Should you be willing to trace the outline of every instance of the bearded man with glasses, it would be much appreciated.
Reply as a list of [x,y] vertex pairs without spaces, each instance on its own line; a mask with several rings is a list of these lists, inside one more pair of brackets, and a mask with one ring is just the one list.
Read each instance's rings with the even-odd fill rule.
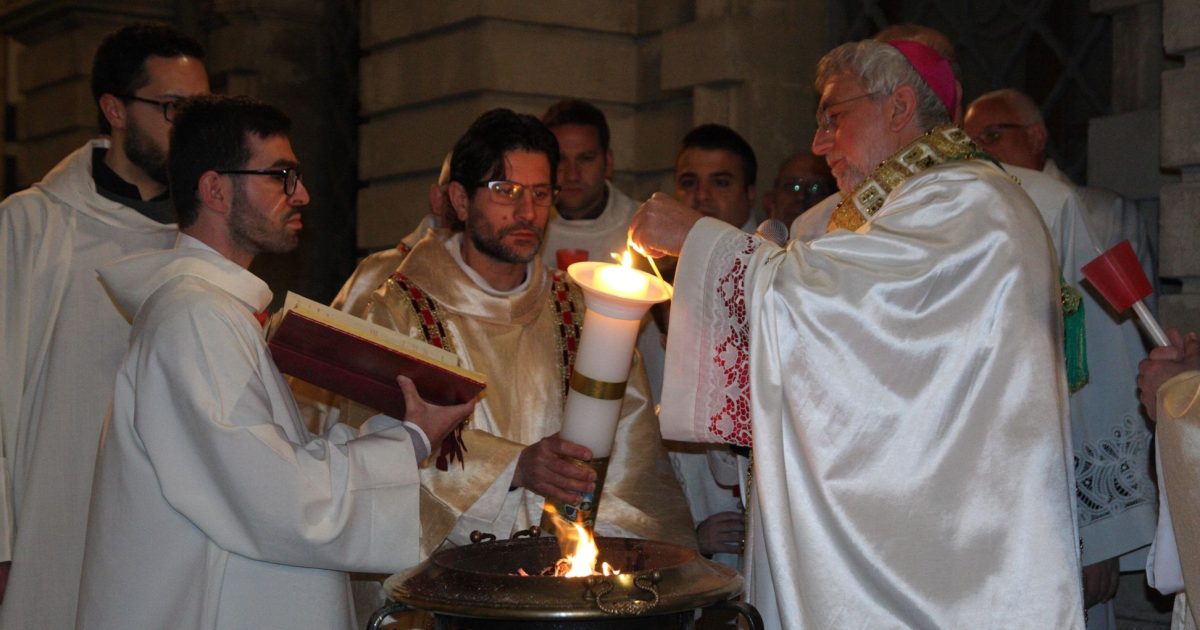
[[[503,538],[540,522],[544,498],[576,503],[582,494],[595,490],[595,473],[564,458],[591,459],[590,450],[557,437],[584,310],[582,296],[566,275],[543,264],[539,251],[557,191],[558,142],[537,118],[498,108],[481,115],[453,147],[448,191],[453,227],[429,231],[367,304],[366,319],[454,351],[467,367],[488,374],[488,392],[459,436],[434,446],[435,458],[422,467],[422,552],[430,553],[445,541],[468,545],[471,530],[483,530]],[[597,534],[669,540],[695,546],[689,513],[663,449],[643,366],[634,360],[603,491],[603,510],[596,525]]]
[[78,628],[355,628],[348,593],[348,571],[390,571],[415,564],[420,496],[417,466],[436,442],[469,415],[473,403],[441,408],[424,402],[408,380],[399,379],[406,406],[405,419],[377,416],[360,432],[338,424],[319,435],[307,432],[264,340],[263,325],[271,293],[264,281],[247,270],[257,255],[294,249],[309,191],[293,174],[299,162],[289,140],[291,121],[277,108],[243,97],[208,96],[191,99],[180,109],[169,166],[173,202],[179,213],[179,239],[176,248],[132,256],[102,267],[98,272],[118,311],[132,322],[128,351],[118,371],[111,412],[100,442],[78,603]]
[[812,153],[825,157],[843,195],[830,232],[808,243],[792,241],[786,248],[742,233],[657,194],[641,206],[630,227],[634,243],[652,254],[681,255],[675,285],[661,418],[664,438],[751,445],[754,459],[748,510],[747,562],[748,596],[771,628],[1083,628],[1080,565],[1072,511],[1071,459],[1057,263],[1045,226],[1031,200],[1001,168],[982,158],[965,133],[951,124],[957,93],[951,65],[933,49],[913,41],[864,41],[840,45],[821,59],[816,74],[822,120],[812,142]]
[[86,523],[98,440],[129,331],[95,276],[96,267],[132,254],[172,247],[176,238],[175,215],[167,195],[166,162],[175,101],[209,91],[202,46],[182,32],[162,25],[134,24],[107,35],[93,58],[91,82],[101,135],[67,156],[37,183],[0,203],[0,420],[4,461],[0,474],[0,628],[74,628]]

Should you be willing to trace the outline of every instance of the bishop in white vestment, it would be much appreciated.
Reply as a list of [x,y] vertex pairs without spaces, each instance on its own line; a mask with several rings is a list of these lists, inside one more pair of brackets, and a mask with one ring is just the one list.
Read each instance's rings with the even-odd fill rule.
[[[814,153],[826,155],[847,197],[832,217],[842,228],[811,242],[778,247],[708,219],[697,219],[658,195],[633,219],[633,240],[652,253],[680,251],[661,423],[667,439],[751,444],[754,450],[747,574],[749,597],[770,628],[1081,628],[1083,622],[1061,336],[1058,275],[1051,243],[1035,208],[1002,169],[978,159],[964,132],[948,125],[924,130],[913,110],[928,85],[904,72],[891,45],[863,41],[834,49],[817,72],[823,95]],[[874,71],[902,73],[889,92],[859,70],[872,55]],[[918,70],[932,62],[925,51],[901,51]]]

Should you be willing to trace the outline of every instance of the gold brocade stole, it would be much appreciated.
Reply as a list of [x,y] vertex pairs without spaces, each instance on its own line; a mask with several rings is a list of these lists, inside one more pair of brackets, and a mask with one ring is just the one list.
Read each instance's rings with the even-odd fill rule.
[[[440,306],[400,272],[395,272],[389,277],[402,291],[415,315],[424,340],[431,345],[455,353],[454,343],[448,332]],[[445,437],[439,447],[435,466],[442,471],[447,471],[450,463],[456,460],[460,462],[460,466],[464,466],[466,449],[462,434],[465,425],[469,423],[469,419],[459,425]]]
[[[576,355],[578,350],[582,324],[582,299],[577,290],[567,283],[565,272],[555,270],[550,277],[552,281],[550,307],[555,314],[556,329],[558,333],[557,353],[564,403],[568,391]],[[454,353],[455,345],[445,322],[443,311],[439,304],[401,273],[392,273],[391,278],[403,292],[409,306],[415,315],[423,337],[427,343]],[[450,462],[464,460],[466,448],[462,438],[462,431],[468,420],[458,427],[444,439],[439,451],[436,464],[439,470],[446,471]]]
[[839,203],[832,214],[827,226],[827,232],[839,228],[854,231],[866,223],[882,206],[888,195],[906,179],[927,169],[945,162],[977,158],[990,159],[975,146],[965,132],[951,124],[947,124],[933,128],[901,149],[878,165],[866,179],[848,196]]

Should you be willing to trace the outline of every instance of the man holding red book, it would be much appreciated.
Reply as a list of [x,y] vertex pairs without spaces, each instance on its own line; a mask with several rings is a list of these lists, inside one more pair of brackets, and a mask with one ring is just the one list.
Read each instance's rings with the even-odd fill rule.
[[121,313],[133,323],[130,346],[119,371],[111,416],[101,439],[81,584],[78,625],[87,628],[353,627],[347,571],[391,572],[417,563],[418,463],[434,443],[470,413],[473,402],[449,408],[424,404],[409,381],[403,383],[408,413],[406,423],[379,415],[356,431],[339,424],[320,437],[306,431],[287,385],[268,353],[259,316],[272,297],[266,284],[246,269],[257,254],[287,252],[296,246],[301,225],[300,209],[310,201],[288,138],[289,121],[278,109],[246,99],[203,97],[186,103],[176,117],[169,169],[181,233],[175,249],[126,258],[101,269],[101,278]]

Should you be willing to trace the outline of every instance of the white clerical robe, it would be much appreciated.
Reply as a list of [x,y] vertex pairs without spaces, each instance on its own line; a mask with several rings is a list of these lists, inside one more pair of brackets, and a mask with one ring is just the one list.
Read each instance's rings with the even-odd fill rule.
[[101,442],[87,536],[77,627],[83,629],[351,628],[352,618],[347,571],[393,572],[415,564],[418,556],[419,475],[408,431],[397,421],[381,417],[367,425],[357,438],[346,425],[337,425],[323,438],[306,432],[288,387],[272,361],[255,315],[271,298],[266,283],[193,239],[182,237],[179,248],[126,259],[100,271],[120,310],[133,320],[130,347],[118,373],[113,409]]
[[806,244],[794,242],[783,250],[705,218],[695,225],[684,245],[676,282],[661,421],[666,439],[749,442],[751,428],[738,420],[749,410],[755,456],[747,574],[750,597],[770,628],[1081,628],[1080,562],[1073,522],[1073,486],[1061,343],[1058,274],[1045,229],[1027,197],[995,166],[972,159],[935,166],[900,183],[873,217],[854,233],[840,230]]
[[8,197],[0,206],[0,426],[3,437],[3,464],[0,468],[0,560],[13,560],[12,569],[0,615],[0,628],[73,628],[96,447],[111,397],[117,365],[127,346],[129,325],[115,310],[95,275],[96,267],[133,253],[171,248],[176,236],[175,225],[162,225],[121,204],[98,195],[92,175],[92,150],[109,146],[106,140],[93,140],[71,154],[31,188]]
[[828,223],[834,210],[841,201],[843,196],[839,193],[835,193],[814,205],[797,217],[792,223],[789,230],[791,239],[807,242],[824,235],[827,231]]

